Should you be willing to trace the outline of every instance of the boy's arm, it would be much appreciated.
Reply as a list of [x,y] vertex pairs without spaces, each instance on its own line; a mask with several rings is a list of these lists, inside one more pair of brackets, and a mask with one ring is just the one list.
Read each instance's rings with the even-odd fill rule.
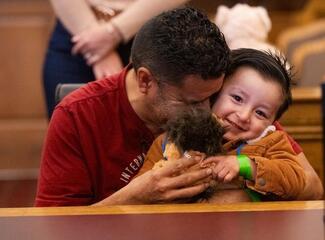
[[305,172],[306,178],[306,182],[304,190],[300,193],[297,199],[298,200],[316,200],[323,199],[324,190],[322,184],[322,183],[319,177],[313,168],[310,164],[303,152],[302,152],[297,155],[298,156],[298,160]]
[[265,154],[263,157],[259,156],[250,156],[250,159],[254,161],[256,165],[256,173],[255,182],[248,182],[248,187],[262,193],[272,193],[285,199],[297,199],[304,191],[306,183],[306,173],[301,165],[298,157],[293,150],[290,143],[287,138],[286,134],[279,131],[272,134],[272,138],[266,137],[265,141],[270,141]]
[[[291,136],[287,134],[288,138],[293,149],[298,155],[298,159],[305,172],[306,178],[306,183],[305,187],[303,191],[298,197],[299,200],[315,200],[322,199],[323,197],[324,191],[321,180],[311,165],[303,152],[302,148],[300,146]],[[278,130],[284,130],[280,123],[276,121],[274,124]]]
[[152,169],[156,162],[157,162],[163,158],[162,146],[162,142],[166,135],[162,134],[156,138],[150,147],[147,154],[146,155],[143,165],[138,173],[135,177],[137,177]]

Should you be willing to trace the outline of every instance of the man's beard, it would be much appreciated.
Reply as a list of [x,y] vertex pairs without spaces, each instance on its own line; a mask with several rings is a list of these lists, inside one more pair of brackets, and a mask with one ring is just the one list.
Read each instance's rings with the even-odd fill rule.
[[154,103],[153,101],[152,108],[154,114],[155,114],[154,118],[158,128],[163,128],[163,124],[164,126],[168,120],[170,115],[168,112],[168,106],[164,103],[163,99],[157,99]]

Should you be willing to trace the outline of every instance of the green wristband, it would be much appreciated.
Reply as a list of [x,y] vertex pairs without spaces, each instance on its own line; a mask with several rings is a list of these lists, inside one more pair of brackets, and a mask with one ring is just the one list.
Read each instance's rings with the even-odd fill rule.
[[246,155],[240,154],[236,156],[239,163],[239,175],[244,177],[246,179],[251,180],[252,178],[252,171],[251,167],[250,160]]

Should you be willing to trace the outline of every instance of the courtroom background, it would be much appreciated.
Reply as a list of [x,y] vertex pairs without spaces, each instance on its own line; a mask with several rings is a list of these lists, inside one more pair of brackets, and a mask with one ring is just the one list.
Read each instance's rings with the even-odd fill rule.
[[[47,44],[55,19],[49,2],[45,0],[0,0],[0,207],[7,206],[32,206],[40,160],[42,146],[48,122],[46,117],[44,99],[42,89],[41,70]],[[324,173],[322,147],[322,138],[320,97],[320,90],[316,87],[312,89],[298,92],[296,96],[295,105],[284,117],[282,122],[286,128],[298,141],[303,147],[308,158],[323,181]],[[272,29],[269,36],[269,41],[278,46],[280,35],[288,29],[295,26],[302,27],[325,17],[325,1],[321,0],[299,1],[280,1],[240,1],[254,5],[262,5],[266,7],[272,20]],[[218,5],[223,4],[231,6],[238,1],[193,0],[189,4],[202,9],[213,19]]]

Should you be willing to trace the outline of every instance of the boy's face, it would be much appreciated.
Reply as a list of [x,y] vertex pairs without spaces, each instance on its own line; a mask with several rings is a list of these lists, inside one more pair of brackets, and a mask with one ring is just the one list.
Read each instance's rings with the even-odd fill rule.
[[240,139],[249,140],[259,137],[266,127],[272,124],[275,119],[276,114],[283,100],[281,86],[277,83],[264,77],[258,72],[252,68],[248,67],[239,67],[235,73],[226,80],[212,109],[212,110],[217,116],[223,120],[226,132],[224,136],[225,140],[231,140]]

